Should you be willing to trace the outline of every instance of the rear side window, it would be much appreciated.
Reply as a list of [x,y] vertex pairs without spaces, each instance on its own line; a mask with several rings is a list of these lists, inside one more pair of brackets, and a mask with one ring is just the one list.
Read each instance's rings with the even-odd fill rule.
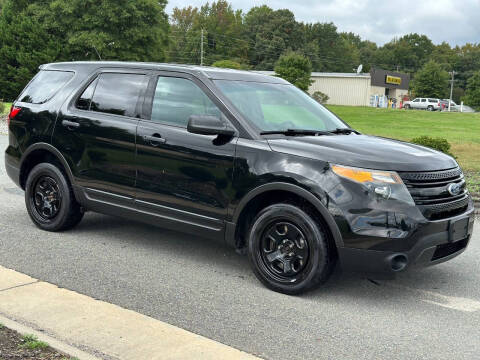
[[[106,113],[131,117],[139,116],[139,111],[137,111],[137,104],[140,96],[147,83],[147,79],[146,75],[134,74],[105,73],[101,74],[96,85],[90,107],[91,111],[101,112]],[[90,88],[86,89],[87,94],[82,95],[81,99],[83,96],[87,97]]]
[[440,100],[434,99],[428,99],[429,102],[434,103],[436,103]]
[[58,71],[42,70],[31,82],[22,94],[19,99],[20,102],[36,104],[43,104],[52,98],[69,80],[73,78],[74,74],[73,72]]

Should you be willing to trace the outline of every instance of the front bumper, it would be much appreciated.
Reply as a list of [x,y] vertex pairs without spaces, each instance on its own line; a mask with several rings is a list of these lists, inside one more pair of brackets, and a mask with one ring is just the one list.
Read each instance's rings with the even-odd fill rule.
[[[424,223],[421,228],[416,234],[412,234],[411,239],[403,239],[403,241],[414,244],[410,249],[403,251],[377,250],[348,247],[342,247],[338,248],[338,252],[341,266],[345,270],[379,275],[383,278],[393,278],[397,273],[415,268],[433,265],[447,261],[461,254],[467,247],[471,239],[475,219],[473,206],[469,206],[468,210],[464,213],[455,217],[443,220]],[[454,242],[451,242],[450,229],[452,222],[469,217],[467,236]],[[405,262],[399,266],[398,261]]]

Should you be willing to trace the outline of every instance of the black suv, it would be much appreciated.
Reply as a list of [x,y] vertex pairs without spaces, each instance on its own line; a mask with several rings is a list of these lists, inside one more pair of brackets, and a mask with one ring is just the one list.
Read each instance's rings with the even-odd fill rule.
[[282,79],[249,72],[180,65],[108,62],[80,62],[44,65],[13,105],[9,117],[9,146],[6,152],[6,166],[9,176],[24,190],[28,213],[37,226],[47,231],[63,231],[78,224],[87,210],[116,215],[202,236],[224,240],[241,252],[247,252],[254,272],[265,285],[281,293],[296,294],[317,286],[328,278],[338,259],[343,268],[386,276],[422,265],[431,265],[451,259],[465,250],[471,237],[474,219],[472,201],[465,187],[464,176],[454,158],[430,149],[398,141],[360,134],[307,95]]

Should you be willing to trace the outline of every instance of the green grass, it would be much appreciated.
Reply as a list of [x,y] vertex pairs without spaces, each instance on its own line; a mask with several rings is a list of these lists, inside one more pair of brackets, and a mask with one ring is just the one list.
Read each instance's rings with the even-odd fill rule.
[[480,130],[480,113],[465,113],[429,112],[425,111],[381,109],[364,107],[329,106],[327,107],[354,128],[363,133],[393,138],[408,141],[422,135],[445,138],[451,143],[453,152],[464,169],[468,171],[480,172]]
[[22,337],[23,342],[20,346],[20,347],[25,348],[32,350],[39,349],[44,349],[50,346],[46,343],[38,340],[38,339],[35,335],[27,334]]
[[0,116],[3,115],[9,114],[8,113],[10,110],[12,104],[10,103],[4,103],[5,107],[4,105],[4,110],[1,114],[0,112]]

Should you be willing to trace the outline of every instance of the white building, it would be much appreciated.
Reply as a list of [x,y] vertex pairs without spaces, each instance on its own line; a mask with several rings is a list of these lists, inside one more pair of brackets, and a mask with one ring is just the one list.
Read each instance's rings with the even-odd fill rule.
[[[309,89],[310,94],[319,91],[329,96],[328,104],[358,106],[379,106],[386,105],[388,99],[396,99],[398,105],[403,97],[408,94],[409,82],[409,75],[401,73],[387,71],[380,69],[374,69],[369,73],[332,73],[312,72],[312,79],[313,82]],[[274,75],[274,71],[261,71],[266,74]]]

